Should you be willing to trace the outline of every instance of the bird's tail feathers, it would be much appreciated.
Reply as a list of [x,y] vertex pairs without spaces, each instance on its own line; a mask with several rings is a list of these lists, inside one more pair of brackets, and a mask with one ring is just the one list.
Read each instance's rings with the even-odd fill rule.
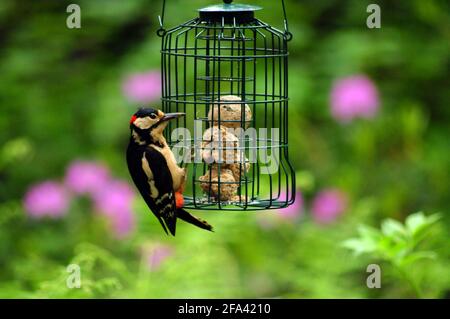
[[[176,221],[177,219],[175,215],[173,214],[171,215],[166,215],[162,216],[162,217],[167,228],[171,234],[171,235],[175,236],[176,230]],[[167,231],[166,232],[167,234]]]
[[181,209],[177,209],[177,217],[183,220],[184,221],[194,225],[198,227],[209,231],[213,231],[213,227],[205,221],[199,218],[192,215],[188,212],[183,209],[179,208]]
[[160,223],[165,233],[168,235],[167,227],[166,227],[165,223],[162,218],[161,218],[158,216],[157,215],[158,220]]

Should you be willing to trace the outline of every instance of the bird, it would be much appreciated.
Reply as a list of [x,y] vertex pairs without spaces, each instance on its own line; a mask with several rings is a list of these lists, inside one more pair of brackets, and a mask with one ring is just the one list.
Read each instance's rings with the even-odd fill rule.
[[126,154],[127,166],[133,181],[147,205],[159,221],[165,233],[175,236],[177,218],[206,230],[213,231],[213,227],[205,221],[192,215],[182,208],[183,204],[183,193],[186,180],[186,169],[178,166],[175,157],[162,133],[169,121],[184,116],[186,113],[165,113],[160,110],[148,107],[139,109],[130,119],[130,138]]

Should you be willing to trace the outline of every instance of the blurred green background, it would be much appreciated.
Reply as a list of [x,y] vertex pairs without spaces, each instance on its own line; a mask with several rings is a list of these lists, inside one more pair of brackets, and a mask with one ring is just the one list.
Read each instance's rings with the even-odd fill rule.
[[[115,0],[77,1],[81,8],[81,29],[66,28],[66,8],[72,1],[0,1],[0,297],[51,298],[93,297],[180,298],[248,297],[293,298],[367,298],[448,297],[450,293],[450,210],[450,79],[449,75],[450,13],[448,0],[377,1],[381,8],[381,29],[366,28],[368,0],[287,0],[289,24],[294,37],[290,44],[290,104],[289,113],[290,159],[297,173],[298,202],[287,210],[255,213],[193,212],[215,225],[215,233],[205,232],[180,222],[175,239],[166,236],[139,196],[135,196],[124,158],[129,136],[128,120],[137,107],[144,104],[159,106],[160,39],[155,35],[162,2],[150,0]],[[167,0],[166,26],[174,26],[197,15],[196,9],[216,2],[212,0]],[[281,1],[242,1],[263,6],[257,17],[277,27],[282,28]],[[370,289],[366,286],[367,264],[381,265],[381,289]],[[80,266],[81,288],[69,288],[70,263]]]

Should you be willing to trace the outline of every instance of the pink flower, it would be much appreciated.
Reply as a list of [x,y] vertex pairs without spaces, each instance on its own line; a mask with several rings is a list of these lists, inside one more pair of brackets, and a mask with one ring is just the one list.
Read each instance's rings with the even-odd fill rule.
[[38,218],[48,216],[54,218],[61,217],[67,212],[69,204],[69,196],[61,184],[53,181],[46,181],[41,183],[31,186],[24,198],[23,204],[26,211],[31,217]]
[[110,178],[109,172],[107,168],[99,163],[90,161],[75,161],[68,167],[65,178],[65,183],[68,188],[74,192],[78,194],[88,194],[92,195],[103,188],[107,185]]
[[[299,219],[303,212],[303,200],[302,193],[297,189],[296,195],[295,202],[290,206],[273,211],[268,211],[259,213],[256,215],[257,221],[261,228],[266,230],[271,229],[283,222],[293,222]],[[287,197],[285,192],[280,194],[279,201],[286,201]],[[275,194],[273,198],[276,198]]]
[[373,118],[376,114],[379,107],[379,100],[378,91],[374,83],[365,75],[357,75],[339,79],[334,84],[331,93],[331,113],[335,119],[341,122],[349,122],[355,118],[359,117],[364,118]]
[[144,249],[144,255],[145,261],[147,266],[150,271],[154,271],[158,270],[164,261],[174,254],[174,250],[173,247],[165,244],[157,243],[148,248]]
[[161,91],[161,76],[160,72],[156,71],[151,71],[147,72],[141,73],[136,73],[131,75],[126,78],[123,84],[123,91],[125,96],[130,100],[134,102],[143,103],[148,103],[154,101],[160,97]]
[[313,216],[316,221],[320,223],[329,223],[333,221],[347,209],[347,199],[345,194],[339,190],[335,189],[325,189],[317,194],[313,201],[312,208]]
[[107,186],[105,186],[100,191],[96,192],[93,198],[96,210],[108,217],[112,224],[115,234],[119,237],[125,236],[131,232],[134,227],[134,215],[132,209],[132,204],[134,196],[134,193],[132,189],[127,183],[120,181],[110,181]]
[[[299,191],[296,192],[295,202],[291,205],[285,208],[278,210],[279,216],[282,218],[286,220],[295,220],[299,218],[303,212],[303,202],[302,193]],[[285,193],[281,193],[280,200],[286,200],[287,197]]]

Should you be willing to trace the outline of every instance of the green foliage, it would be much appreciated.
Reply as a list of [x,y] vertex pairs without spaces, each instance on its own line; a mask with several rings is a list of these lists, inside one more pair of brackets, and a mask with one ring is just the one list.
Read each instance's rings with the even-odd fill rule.
[[82,271],[81,276],[82,283],[80,288],[69,288],[66,283],[68,277],[68,273],[65,267],[59,270],[59,275],[53,280],[43,282],[36,292],[35,297],[42,298],[48,297],[53,298],[67,298],[71,297],[84,298],[90,298],[94,297],[99,298],[110,296],[118,291],[123,290],[122,282],[126,282],[131,279],[131,275],[122,260],[115,257],[109,252],[97,246],[88,243],[78,245],[75,249],[75,254],[70,263],[79,266]]
[[389,218],[382,221],[380,229],[373,228],[366,225],[361,225],[358,229],[359,237],[349,239],[343,242],[342,246],[354,252],[355,256],[366,254],[375,259],[385,261],[396,269],[400,278],[407,281],[412,287],[419,298],[423,295],[416,275],[411,275],[411,269],[419,264],[423,259],[430,259],[434,260],[438,257],[435,251],[422,249],[420,244],[428,237],[434,224],[441,218],[441,214],[435,214],[428,216],[424,215],[421,211],[407,217],[404,224]]
[[371,254],[388,261],[399,267],[403,267],[420,259],[425,258],[435,258],[434,252],[424,251],[415,251],[418,244],[422,241],[433,224],[440,218],[440,214],[435,214],[428,217],[421,212],[408,216],[404,225],[397,221],[392,219],[387,219],[382,222],[380,230],[363,225],[358,228],[360,237],[347,240],[343,244],[343,246],[354,251],[358,255],[364,253]]

